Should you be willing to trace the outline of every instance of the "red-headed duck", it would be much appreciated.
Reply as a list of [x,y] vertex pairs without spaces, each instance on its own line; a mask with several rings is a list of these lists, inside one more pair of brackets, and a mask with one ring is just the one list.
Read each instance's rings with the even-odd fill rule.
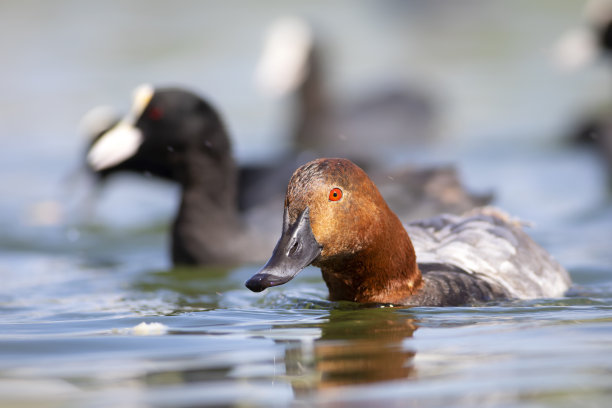
[[488,208],[474,210],[466,216],[444,215],[404,226],[387,205],[375,185],[363,170],[347,159],[316,159],[297,169],[291,178],[286,194],[282,234],[267,264],[245,284],[255,292],[287,282],[308,265],[320,267],[332,301],[344,300],[365,303],[388,303],[402,305],[450,306],[513,298],[557,297],[563,295],[570,285],[569,275],[552,257],[525,234],[520,226],[498,210]]
[[[131,109],[123,119],[116,119],[105,109],[102,116],[102,130],[98,121],[91,128],[92,141],[87,153],[87,166],[104,180],[114,174],[124,172],[146,173],[178,183],[182,188],[181,202],[172,231],[172,258],[176,264],[197,265],[223,263],[259,262],[265,260],[275,240],[271,232],[276,230],[278,220],[274,215],[280,210],[286,182],[296,167],[306,161],[299,155],[276,164],[261,166],[237,167],[232,157],[230,139],[220,115],[212,104],[190,91],[180,88],[154,88],[148,84],[136,88]],[[382,189],[394,209],[406,220],[421,216],[431,215],[430,211],[460,212],[486,202],[491,197],[471,195],[463,189],[454,170],[447,169],[410,169],[377,175]],[[270,237],[270,242],[260,237]]]

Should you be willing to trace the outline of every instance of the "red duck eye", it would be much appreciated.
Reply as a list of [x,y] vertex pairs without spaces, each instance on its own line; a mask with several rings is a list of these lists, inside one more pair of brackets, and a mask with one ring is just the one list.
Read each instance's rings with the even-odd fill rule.
[[150,119],[154,120],[158,120],[162,118],[163,116],[163,110],[157,107],[154,107],[150,109],[148,115]]
[[343,194],[341,189],[339,188],[334,188],[330,191],[329,196],[329,200],[332,201],[339,201],[342,197]]

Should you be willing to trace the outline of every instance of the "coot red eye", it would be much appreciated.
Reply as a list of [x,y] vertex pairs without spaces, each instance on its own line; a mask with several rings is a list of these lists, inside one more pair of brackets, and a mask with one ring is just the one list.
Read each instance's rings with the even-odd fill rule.
[[163,116],[163,110],[158,107],[152,107],[149,111],[148,115],[150,119],[154,120],[158,120],[162,118]]
[[329,200],[332,201],[339,201],[342,197],[342,190],[339,188],[334,188],[330,191],[329,196]]

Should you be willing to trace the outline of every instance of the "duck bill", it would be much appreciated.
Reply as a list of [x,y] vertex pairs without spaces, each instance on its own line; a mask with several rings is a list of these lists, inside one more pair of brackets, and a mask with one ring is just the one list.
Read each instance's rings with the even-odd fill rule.
[[269,287],[281,285],[291,280],[303,269],[312,263],[321,253],[322,247],[316,240],[312,231],[309,215],[308,206],[300,215],[294,224],[288,225],[288,213],[286,207],[283,219],[283,232],[269,260],[263,268],[245,283],[247,288],[254,292],[260,292]]
[[138,87],[134,92],[133,103],[131,108],[127,115],[114,126],[97,138],[92,144],[87,154],[87,163],[92,170],[99,172],[119,164],[134,156],[142,144],[144,139],[142,133],[135,125],[153,97],[154,90],[150,85],[145,84]]

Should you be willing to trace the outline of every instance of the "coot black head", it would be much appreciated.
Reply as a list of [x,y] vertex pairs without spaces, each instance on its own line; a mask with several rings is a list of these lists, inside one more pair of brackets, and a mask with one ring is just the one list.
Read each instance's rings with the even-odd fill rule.
[[120,171],[146,172],[155,176],[177,181],[184,177],[185,167],[189,160],[193,161],[195,156],[206,156],[213,161],[224,161],[231,156],[231,145],[220,116],[210,104],[192,92],[177,88],[165,88],[155,89],[148,85],[142,85],[135,92],[132,107],[127,115],[107,130],[95,136],[87,152],[87,165],[95,172],[103,177]]

